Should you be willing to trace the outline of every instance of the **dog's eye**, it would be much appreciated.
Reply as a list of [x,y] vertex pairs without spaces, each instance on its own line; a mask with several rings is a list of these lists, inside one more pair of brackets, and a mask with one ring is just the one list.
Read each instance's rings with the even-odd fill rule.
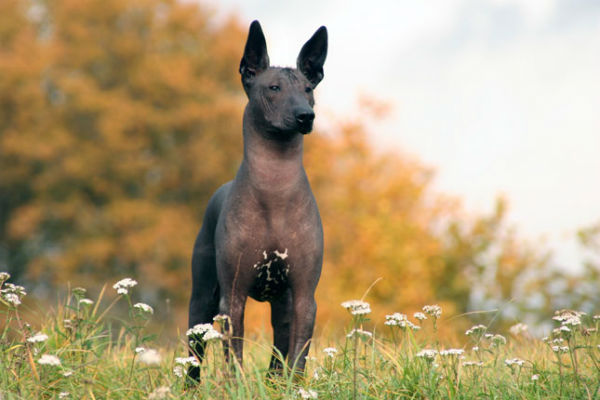
[[276,92],[280,91],[280,87],[277,85],[272,85],[268,87],[270,88],[269,89]]
[[312,92],[312,88],[310,87],[306,87],[305,90],[306,93],[310,93]]

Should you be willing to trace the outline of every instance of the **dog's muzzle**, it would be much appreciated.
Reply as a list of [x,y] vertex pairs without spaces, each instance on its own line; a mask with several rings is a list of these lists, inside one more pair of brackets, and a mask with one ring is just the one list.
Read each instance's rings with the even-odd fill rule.
[[304,111],[296,114],[296,121],[298,125],[298,130],[303,134],[307,134],[311,132],[313,127],[313,123],[315,116],[314,112],[310,111]]

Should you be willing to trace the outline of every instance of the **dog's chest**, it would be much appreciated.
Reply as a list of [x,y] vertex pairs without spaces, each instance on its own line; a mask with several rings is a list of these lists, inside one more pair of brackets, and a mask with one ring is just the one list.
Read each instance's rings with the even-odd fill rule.
[[254,282],[249,293],[251,297],[259,301],[267,301],[278,297],[284,292],[288,285],[288,276],[290,268],[287,247],[283,251],[277,250],[270,251],[264,250],[260,253],[260,260],[251,266],[254,273]]

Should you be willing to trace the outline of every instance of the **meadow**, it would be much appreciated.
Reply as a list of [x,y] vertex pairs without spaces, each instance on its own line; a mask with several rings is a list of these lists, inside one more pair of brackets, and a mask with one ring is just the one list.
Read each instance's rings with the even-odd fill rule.
[[[458,399],[488,398],[509,399],[592,399],[600,397],[600,342],[598,332],[600,317],[570,310],[558,310],[553,320],[555,327],[546,338],[534,338],[523,323],[516,324],[505,334],[490,332],[485,325],[476,325],[466,331],[462,347],[448,347],[438,329],[440,324],[451,323],[438,305],[425,305],[422,311],[409,316],[399,313],[390,314],[373,332],[364,329],[371,312],[370,304],[362,300],[350,300],[339,305],[349,311],[344,335],[315,338],[308,359],[306,373],[302,378],[286,369],[281,375],[269,376],[266,369],[271,350],[268,335],[246,341],[243,369],[235,361],[228,366],[223,358],[223,343],[230,339],[223,316],[213,325],[207,324],[186,332],[190,340],[204,340],[207,357],[201,367],[202,383],[189,386],[186,376],[187,368],[198,361],[187,355],[185,333],[178,345],[160,346],[156,337],[146,332],[153,315],[153,307],[133,301],[139,288],[135,280],[128,278],[104,287],[97,299],[88,299],[84,288],[70,288],[67,298],[55,307],[50,306],[42,321],[25,321],[20,308],[27,289],[7,282],[9,274],[0,273],[3,326],[0,341],[0,399],[188,399],[197,398],[240,399],[357,399],[437,398]],[[121,302],[128,310],[128,318],[116,318],[113,314],[114,306]]]

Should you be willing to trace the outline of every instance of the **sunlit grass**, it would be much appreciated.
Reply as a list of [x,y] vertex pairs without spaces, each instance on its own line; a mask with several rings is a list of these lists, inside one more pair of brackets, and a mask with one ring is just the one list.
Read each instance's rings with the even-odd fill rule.
[[[349,314],[345,335],[315,338],[303,379],[285,370],[281,376],[266,377],[271,348],[265,333],[256,341],[246,340],[243,370],[234,363],[228,366],[223,359],[223,341],[228,339],[227,332],[216,333],[220,326],[197,328],[194,339],[200,340],[210,331],[211,338],[206,344],[207,356],[201,367],[202,383],[194,386],[186,385],[186,368],[197,360],[188,357],[185,334],[180,343],[165,347],[159,345],[156,338],[146,332],[146,326],[154,316],[150,305],[134,302],[136,286],[133,280],[124,280],[102,291],[97,299],[87,299],[85,289],[73,288],[63,302],[34,324],[23,319],[20,308],[25,289],[5,282],[8,276],[0,274],[2,330],[0,340],[0,399],[174,399],[210,398],[253,399],[356,399],[439,398],[464,399],[480,398],[587,399],[598,398],[600,381],[600,342],[598,332],[599,317],[572,311],[557,312],[554,322],[557,328],[545,339],[537,339],[529,334],[526,325],[517,325],[508,333],[490,332],[486,326],[478,325],[467,330],[463,347],[449,347],[437,329],[442,324],[452,322],[443,319],[441,307],[429,306],[410,317],[396,312],[379,323],[380,331],[370,332],[365,328],[371,309],[367,302],[357,300],[343,303]],[[114,331],[114,307],[119,301],[128,307],[128,318]]]

